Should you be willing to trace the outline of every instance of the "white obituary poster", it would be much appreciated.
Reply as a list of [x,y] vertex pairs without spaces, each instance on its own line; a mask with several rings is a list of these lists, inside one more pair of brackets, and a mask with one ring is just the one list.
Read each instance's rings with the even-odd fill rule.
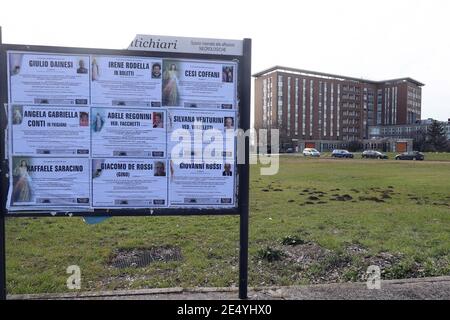
[[10,161],[12,178],[10,182],[9,204],[11,208],[17,206],[22,208],[29,206],[34,208],[71,207],[90,207],[90,170],[89,159],[77,158],[42,158],[19,156],[13,156]]
[[91,90],[92,104],[100,106],[128,106],[151,107],[161,107],[162,60],[158,59],[141,57],[113,56],[91,56]]
[[165,107],[177,107],[207,109],[236,109],[236,98],[237,64],[232,62],[212,62],[200,61],[178,60],[165,60],[163,61],[162,88],[162,105]]
[[90,132],[89,123],[90,109],[85,107],[38,106],[15,105],[10,105],[9,110],[12,135],[12,155],[41,156],[53,156],[51,157],[66,156],[75,157],[80,156],[89,157]]
[[90,60],[88,55],[73,55],[34,53],[11,52],[8,53],[9,91],[9,102],[16,104],[42,104],[65,105],[89,105],[89,70]]
[[170,206],[175,207],[194,207],[198,206],[221,207],[234,207],[234,186],[236,170],[234,163],[228,162],[178,162],[171,160],[169,163],[169,168],[170,176],[169,180],[170,200]]
[[237,99],[238,62],[234,61],[195,60],[170,58],[122,56],[103,54],[71,54],[8,51],[8,146],[9,172],[8,211],[91,212],[96,209],[183,208],[236,208],[236,130],[239,124]]
[[194,160],[216,159],[223,162],[223,158],[228,161],[233,161],[235,153],[235,132],[237,120],[235,111],[203,110],[181,109],[174,109],[170,108],[167,113],[168,139],[168,153],[171,158],[187,157]]
[[92,156],[100,158],[111,157],[159,158],[166,158],[166,125],[165,112],[160,109],[150,109],[96,108],[92,108],[91,132],[92,142]]
[[93,201],[93,207],[98,208],[110,208],[119,207],[138,208],[161,207],[167,207],[167,179],[166,168],[167,164],[165,160],[135,159],[92,159],[92,179]]

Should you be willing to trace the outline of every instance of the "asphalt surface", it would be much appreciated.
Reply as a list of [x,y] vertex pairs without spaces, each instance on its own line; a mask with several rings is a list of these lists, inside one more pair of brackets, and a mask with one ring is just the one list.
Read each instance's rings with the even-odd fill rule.
[[[257,288],[251,288],[248,295],[250,300],[450,300],[450,276],[445,277],[399,280],[381,281],[379,289],[368,289],[365,283],[327,284],[304,286]],[[238,300],[238,288],[193,288],[189,289],[177,288],[168,288],[166,289],[151,289],[124,291],[90,292],[67,294],[14,295],[8,296],[8,299],[72,300],[159,300]]]
[[396,160],[392,158],[388,159],[362,159],[360,155],[356,154],[354,158],[334,158],[329,156],[315,157],[305,157],[301,154],[275,154],[272,156],[279,157],[286,157],[299,158],[307,160],[312,160],[310,159],[321,161],[346,161],[354,163],[366,163],[370,162],[371,163],[375,162],[382,163],[405,163],[430,164],[430,163],[437,164],[450,164],[450,160],[428,160],[426,159],[422,161],[410,160]]

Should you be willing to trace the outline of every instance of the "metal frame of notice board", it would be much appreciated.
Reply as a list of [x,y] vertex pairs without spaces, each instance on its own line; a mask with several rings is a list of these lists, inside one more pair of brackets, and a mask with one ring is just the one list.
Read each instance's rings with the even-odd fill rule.
[[248,275],[248,249],[249,213],[249,139],[245,137],[245,163],[241,164],[237,163],[237,188],[236,201],[237,207],[220,209],[177,208],[119,209],[98,209],[86,212],[60,212],[52,210],[46,211],[24,211],[9,213],[6,208],[9,183],[8,177],[9,171],[9,166],[6,147],[4,143],[7,125],[7,116],[4,105],[8,103],[7,52],[8,50],[63,54],[86,54],[164,58],[206,60],[216,60],[238,62],[238,84],[237,88],[239,128],[245,132],[250,129],[251,53],[251,39],[243,39],[243,55],[239,56],[161,52],[82,48],[2,44],[0,27],[0,137],[1,141],[0,154],[0,183],[1,187],[0,198],[1,203],[0,228],[0,299],[6,299],[6,267],[5,224],[6,217],[10,218],[31,217],[65,217],[69,216],[78,217],[115,216],[187,216],[228,215],[240,215],[239,291],[239,299],[247,299]]

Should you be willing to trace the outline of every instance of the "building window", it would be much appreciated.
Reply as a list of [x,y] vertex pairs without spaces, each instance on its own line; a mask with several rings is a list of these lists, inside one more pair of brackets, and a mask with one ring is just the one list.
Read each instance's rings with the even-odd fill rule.
[[398,87],[395,87],[394,90],[394,124],[397,124],[397,118],[398,102]]
[[302,134],[305,138],[306,134],[306,79],[302,79]]
[[268,125],[269,123],[268,127],[269,131],[271,129],[273,125],[272,118],[272,109],[273,105],[272,102],[272,93],[273,95],[272,88],[272,78],[269,78],[268,85],[269,96],[268,107]]
[[330,113],[330,136],[332,136],[334,135],[333,131],[334,113],[334,85],[335,84],[331,83],[331,90]]
[[291,132],[291,77],[288,77],[287,84],[287,124],[287,135],[290,136]]
[[394,118],[395,114],[395,88],[391,88],[393,89],[390,89],[391,93],[391,117],[390,124],[395,124]]
[[298,136],[298,125],[299,117],[298,113],[299,105],[298,101],[299,97],[298,90],[299,92],[299,80],[297,77],[295,80],[295,125],[294,123],[295,131],[295,136]]
[[340,133],[340,97],[341,89],[340,84],[338,84],[337,89],[337,106],[336,104],[337,109],[336,116],[337,120],[336,123],[337,127],[336,131],[336,135],[339,139]]
[[382,89],[379,89],[377,92],[377,125],[381,125],[382,123],[382,105],[383,107],[382,100],[383,96]]
[[322,81],[319,81],[319,92],[318,111],[318,123],[319,139],[323,138],[322,137],[322,122],[323,98],[323,89],[324,85]]
[[310,125],[309,132],[311,138],[313,135],[313,93],[314,81],[312,80],[310,80],[310,120],[309,118]]
[[385,125],[389,124],[389,119],[388,115],[389,107],[388,109],[389,103],[389,87],[385,92],[385,101],[384,106],[385,110],[384,119],[384,123]]
[[268,86],[267,79],[264,79],[263,82],[263,128],[267,128],[268,124]]
[[283,124],[283,78],[282,76],[278,76],[278,99],[277,103],[278,127],[281,131]]
[[327,136],[327,92],[327,84],[325,81],[324,88],[324,113],[323,111],[324,116],[323,133],[324,136]]

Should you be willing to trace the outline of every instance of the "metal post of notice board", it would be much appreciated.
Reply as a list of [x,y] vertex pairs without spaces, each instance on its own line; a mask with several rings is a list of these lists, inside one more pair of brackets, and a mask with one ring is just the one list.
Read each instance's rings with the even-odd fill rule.
[[[239,271],[239,299],[247,299],[248,283],[248,251],[249,217],[249,165],[250,141],[248,140],[245,144],[245,164],[239,164],[241,167],[239,179],[239,197],[240,219],[240,248]],[[250,102],[251,80],[251,39],[244,39],[243,50],[243,59],[240,70],[242,82],[241,86],[242,90],[240,98],[240,105],[241,129],[245,132],[250,129]]]
[[[5,239],[5,216],[2,208],[1,212],[0,223],[0,261],[0,300],[6,300],[6,259],[5,261],[6,256]],[[2,196],[3,198],[3,193]]]
[[[0,146],[3,145],[0,149],[0,185],[1,189],[0,194],[0,201],[1,205],[0,212],[0,300],[6,300],[6,256],[5,233],[5,223],[6,215],[5,211],[6,209],[4,205],[6,202],[6,168],[4,137],[4,133],[6,121],[5,122],[6,116],[4,106],[5,101],[3,101],[5,88],[0,88],[0,135],[1,139],[0,142]],[[3,50],[0,50],[0,70],[4,70],[2,64],[4,63]],[[0,26],[0,48],[2,45],[2,30]]]

